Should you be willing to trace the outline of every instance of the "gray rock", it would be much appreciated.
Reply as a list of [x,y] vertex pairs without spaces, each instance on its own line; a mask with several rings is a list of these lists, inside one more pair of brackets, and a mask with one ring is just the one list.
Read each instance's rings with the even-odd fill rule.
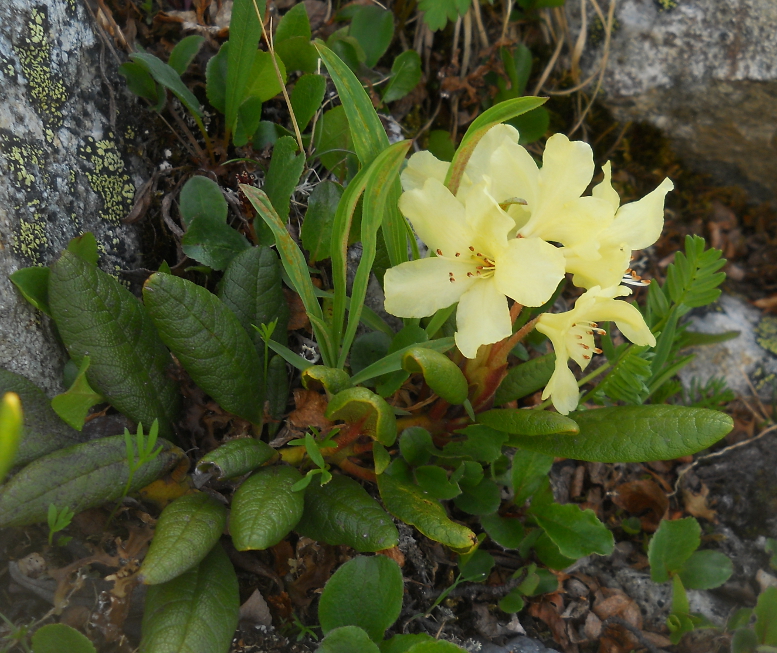
[[[615,10],[616,28],[612,36],[609,59],[602,86],[604,103],[620,121],[648,122],[670,136],[676,150],[692,167],[714,175],[723,183],[744,185],[758,200],[777,197],[777,22],[777,2],[767,0],[621,0]],[[593,46],[589,37],[588,53],[583,62],[583,78],[596,71],[602,57],[603,39]],[[566,4],[571,24],[580,26],[579,3],[571,2]],[[601,24],[592,10],[587,24]]]
[[753,395],[750,384],[756,389],[763,400],[770,402],[777,377],[777,319],[773,316],[762,316],[761,312],[741,299],[728,295],[723,295],[718,302],[705,313],[691,317],[690,330],[705,333],[721,333],[727,331],[740,331],[739,337],[722,343],[695,348],[696,358],[678,374],[687,389],[693,380],[705,384],[713,377],[724,377],[729,388],[745,397]]
[[55,259],[71,238],[86,231],[94,232],[102,251],[101,264],[107,272],[139,267],[138,240],[134,230],[120,223],[132,206],[138,175],[132,175],[122,144],[124,138],[135,138],[132,129],[126,122],[126,113],[113,111],[124,104],[121,95],[102,80],[111,78],[117,90],[123,87],[117,78],[115,61],[95,34],[83,3],[76,0],[9,0],[0,4],[0,153],[0,325],[0,365],[25,376],[51,394],[61,390],[61,368],[66,358],[49,320],[27,304],[8,280],[8,275],[22,267],[47,264]]

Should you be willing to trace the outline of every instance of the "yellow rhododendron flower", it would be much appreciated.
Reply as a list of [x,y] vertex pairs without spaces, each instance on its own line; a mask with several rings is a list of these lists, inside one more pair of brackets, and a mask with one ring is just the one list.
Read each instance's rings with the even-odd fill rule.
[[623,335],[634,344],[654,346],[656,341],[638,309],[624,301],[619,301],[614,298],[630,294],[631,290],[624,286],[614,286],[605,290],[597,285],[578,297],[573,310],[558,314],[545,313],[540,316],[536,328],[550,339],[556,355],[555,370],[542,395],[542,399],[550,398],[557,411],[566,415],[577,407],[579,396],[578,384],[566,361],[571,358],[584,370],[590,362],[592,354],[601,352],[595,347],[594,334],[603,332],[597,326],[598,321],[614,321]]

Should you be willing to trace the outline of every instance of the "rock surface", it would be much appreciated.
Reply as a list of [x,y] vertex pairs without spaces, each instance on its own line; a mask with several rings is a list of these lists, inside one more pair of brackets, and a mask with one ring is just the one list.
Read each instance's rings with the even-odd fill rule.
[[[676,150],[690,166],[713,175],[725,185],[741,184],[760,200],[777,198],[777,17],[777,4],[772,0],[620,0],[615,9],[615,24],[607,67],[602,83],[603,101],[619,121],[649,122],[670,137]],[[591,10],[588,52],[584,59],[583,79],[596,70],[602,58],[603,40],[592,46],[592,33],[601,31],[601,23]],[[569,2],[566,6],[572,23],[579,30],[579,3]]]
[[49,320],[26,303],[9,281],[7,276],[22,267],[47,264],[54,260],[72,237],[91,230],[100,244],[102,268],[111,273],[139,266],[138,240],[133,229],[121,224],[132,205],[136,184],[141,181],[135,166],[131,169],[122,141],[136,136],[125,120],[126,113],[115,110],[124,103],[116,73],[116,61],[95,33],[84,3],[74,0],[9,0],[0,4],[0,153],[0,337],[0,366],[22,374],[51,394],[61,390],[61,368],[66,357]]

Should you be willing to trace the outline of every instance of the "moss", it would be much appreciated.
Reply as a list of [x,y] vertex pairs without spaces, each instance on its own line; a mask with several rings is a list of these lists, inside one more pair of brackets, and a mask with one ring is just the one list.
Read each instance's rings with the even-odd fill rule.
[[103,199],[103,208],[100,212],[100,217],[113,224],[118,225],[131,209],[134,196],[135,189],[130,177],[125,170],[125,166],[120,153],[113,139],[113,134],[109,133],[107,138],[99,141],[91,137],[87,137],[78,149],[78,155],[89,164],[90,169],[85,172],[91,188]]
[[656,4],[660,11],[669,11],[675,9],[679,4],[679,0],[655,0]]
[[761,347],[774,354],[777,355],[777,317],[771,316],[766,316],[760,320],[756,327],[756,341]]

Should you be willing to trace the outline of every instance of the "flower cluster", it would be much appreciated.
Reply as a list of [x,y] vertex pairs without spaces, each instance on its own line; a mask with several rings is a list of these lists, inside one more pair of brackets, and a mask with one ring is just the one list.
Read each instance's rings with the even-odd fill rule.
[[458,302],[456,344],[464,356],[474,359],[480,346],[494,343],[512,335],[512,325],[507,297],[524,306],[537,307],[548,301],[565,275],[570,272],[574,285],[587,289],[570,312],[541,315],[536,328],[550,338],[556,353],[556,369],[543,394],[564,415],[576,408],[579,388],[567,363],[569,357],[585,368],[596,349],[593,342],[597,321],[613,320],[624,335],[637,345],[655,345],[655,340],[636,307],[615,298],[631,293],[622,283],[633,251],[655,243],[663,227],[664,197],[674,186],[668,178],[641,200],[621,206],[618,194],[612,187],[609,162],[603,167],[604,179],[588,196],[582,196],[595,173],[591,146],[557,133],[547,141],[541,168],[518,142],[518,131],[507,125],[495,125],[479,142],[469,160],[455,196],[444,184],[449,165],[424,151],[412,155],[401,178],[404,191],[398,205],[430,252],[430,256],[391,268],[385,274],[385,310],[400,317],[422,318]]

